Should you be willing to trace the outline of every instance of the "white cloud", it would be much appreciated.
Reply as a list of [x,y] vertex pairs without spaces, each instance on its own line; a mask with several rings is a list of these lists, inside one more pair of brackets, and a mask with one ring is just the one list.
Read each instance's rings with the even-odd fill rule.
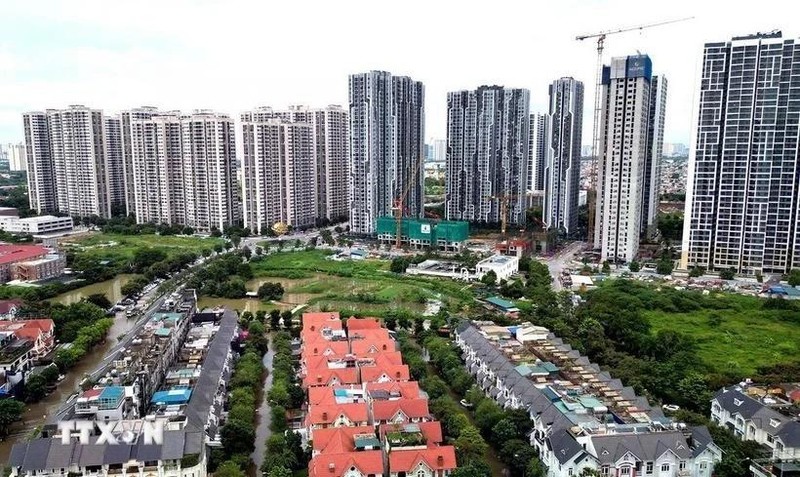
[[[577,34],[692,15],[697,19],[688,22],[608,37],[606,58],[641,51],[652,55],[655,72],[666,74],[670,81],[666,141],[688,141],[696,66],[705,41],[723,41],[734,35],[778,28],[798,9],[787,1],[698,1],[645,2],[630,0],[538,2],[507,0],[481,1],[433,1],[409,0],[401,2],[308,0],[300,2],[193,1],[187,0],[122,2],[11,2],[3,24],[15,26],[20,38],[7,38],[0,48],[0,140],[20,139],[19,115],[22,111],[80,103],[113,111],[142,104],[185,109],[207,107],[234,114],[256,105],[347,103],[347,74],[372,69],[384,69],[423,81],[426,86],[426,136],[445,137],[446,92],[488,83],[531,88],[533,108],[546,108],[548,83],[561,76],[574,76],[586,83],[584,143],[590,142],[595,62],[594,42],[575,42]],[[43,33],[34,38],[21,33],[27,30]],[[785,35],[796,36],[799,32],[786,30]]]

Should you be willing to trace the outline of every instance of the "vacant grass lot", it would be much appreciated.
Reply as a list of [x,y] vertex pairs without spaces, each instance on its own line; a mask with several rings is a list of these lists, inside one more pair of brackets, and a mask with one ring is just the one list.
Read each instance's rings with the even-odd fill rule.
[[214,245],[224,243],[224,239],[211,237],[205,238],[189,236],[162,236],[153,234],[147,235],[124,235],[100,233],[71,240],[67,239],[62,244],[66,249],[75,253],[77,257],[98,260],[109,260],[115,263],[129,261],[133,258],[135,251],[142,248],[150,248],[161,249],[170,256],[189,251],[199,254],[204,248],[213,249]]
[[311,305],[312,309],[345,309],[367,314],[379,315],[390,309],[405,309],[418,312],[424,310],[427,299],[438,299],[457,307],[472,303],[472,293],[463,283],[399,275],[388,272],[389,262],[381,260],[343,261],[328,260],[326,251],[312,250],[293,252],[282,252],[269,255],[252,265],[255,277],[290,279],[289,282],[281,280],[287,290],[283,301],[295,301],[299,298]]
[[704,297],[705,307],[699,310],[682,313],[647,310],[644,314],[650,321],[654,332],[663,329],[673,329],[694,337],[698,344],[698,353],[703,362],[716,371],[735,370],[746,376],[760,366],[800,359],[800,311],[769,309],[764,306],[765,299],[729,294],[718,294],[712,297]]

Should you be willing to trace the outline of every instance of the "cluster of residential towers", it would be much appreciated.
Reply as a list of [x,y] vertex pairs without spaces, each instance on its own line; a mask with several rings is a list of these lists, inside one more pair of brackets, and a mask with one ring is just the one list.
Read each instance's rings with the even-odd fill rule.
[[[375,234],[377,219],[400,212],[407,217],[423,216],[424,86],[419,81],[380,70],[349,76],[349,107],[258,109],[242,113],[237,127],[229,116],[205,110],[187,114],[144,107],[107,117],[102,111],[81,106],[24,114],[31,208],[41,212],[61,212],[76,216],[135,214],[137,221],[187,225],[201,231],[239,223],[261,234],[279,221],[299,228],[348,220],[353,234]],[[682,262],[684,267],[732,268],[741,273],[784,272],[800,261],[800,217],[798,201],[798,128],[800,79],[795,72],[800,46],[776,32],[734,38],[729,42],[705,44],[689,173]],[[541,224],[569,236],[577,235],[584,92],[584,83],[566,76],[550,84],[548,113],[530,113],[530,91],[491,85],[447,94],[447,141],[439,145],[446,157],[445,218],[470,222],[524,224],[527,208],[542,207]],[[667,92],[667,78],[655,75],[647,54],[613,58],[602,70],[594,177],[596,219],[592,241],[604,260],[624,262],[635,259],[641,238],[654,236]]]

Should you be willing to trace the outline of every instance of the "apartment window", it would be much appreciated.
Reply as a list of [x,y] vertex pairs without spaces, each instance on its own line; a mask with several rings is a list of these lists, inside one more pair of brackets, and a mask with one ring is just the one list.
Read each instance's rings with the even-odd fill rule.
[[571,476],[573,475],[573,468],[571,467],[569,468],[568,469],[568,475]]
[[661,472],[664,473],[669,473],[670,471],[670,465],[669,463],[665,463],[661,465]]
[[601,475],[606,476],[608,476],[610,471],[610,466],[608,465],[603,465],[601,468]]
[[774,441],[774,437],[772,435],[768,434],[767,433],[766,439],[768,443],[773,443]]
[[620,470],[620,475],[621,475],[625,476],[630,475],[631,469],[631,467],[627,467],[621,467]]
[[645,468],[645,472],[648,474],[652,474],[654,465],[653,462],[647,462]]
[[679,464],[679,470],[685,470],[686,466],[686,461],[680,461]]

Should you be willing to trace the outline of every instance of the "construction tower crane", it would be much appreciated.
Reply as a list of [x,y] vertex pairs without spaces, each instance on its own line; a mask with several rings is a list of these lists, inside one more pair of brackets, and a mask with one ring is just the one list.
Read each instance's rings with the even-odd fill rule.
[[[411,180],[409,180],[401,194],[396,200],[392,209],[395,215],[396,229],[395,246],[397,249],[401,248],[402,225],[403,215],[405,208],[405,200],[412,186],[417,183],[414,179],[419,170],[419,167],[422,161],[414,163],[414,167],[410,176]],[[424,200],[424,192],[423,194],[423,202]]]
[[508,206],[510,201],[522,197],[527,197],[535,194],[532,192],[527,192],[523,194],[509,194],[494,196],[485,196],[484,200],[498,200],[500,204],[501,232],[502,237],[506,235],[508,215]]
[[597,158],[599,154],[599,125],[601,110],[601,89],[604,45],[606,38],[610,35],[634,31],[640,31],[646,29],[690,20],[695,17],[682,18],[635,26],[602,31],[590,34],[576,36],[576,40],[580,41],[592,38],[597,38],[597,54],[594,115],[593,120],[592,155],[589,188],[587,192],[588,218],[588,227],[587,240],[593,241],[595,222],[595,211],[596,189],[595,178],[597,174]]

